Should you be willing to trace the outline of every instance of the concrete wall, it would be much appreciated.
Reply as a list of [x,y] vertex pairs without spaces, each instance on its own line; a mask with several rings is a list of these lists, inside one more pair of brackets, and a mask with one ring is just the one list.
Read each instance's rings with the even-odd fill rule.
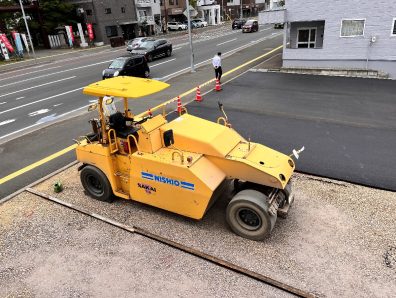
[[281,9],[271,10],[260,12],[259,11],[259,16],[258,18],[259,24],[269,24],[284,23],[286,20],[286,10],[282,8]]
[[[386,69],[391,71],[391,76],[396,76],[396,36],[391,36],[391,31],[393,24],[393,20],[396,16],[396,1],[390,0],[379,0],[375,1],[361,0],[350,0],[346,1],[336,0],[330,2],[326,0],[286,0],[287,16],[287,22],[301,22],[323,20],[325,21],[325,25],[322,49],[293,49],[285,48],[283,54],[284,66],[300,66],[304,65],[303,59],[306,61],[305,65],[316,66],[320,67],[324,65],[330,67],[334,66],[341,67],[365,67],[368,59],[369,61],[369,67],[382,67],[378,70]],[[364,36],[352,37],[340,37],[341,23],[342,19],[365,19],[365,25]],[[376,38],[376,42],[371,44],[370,40],[374,35]],[[393,64],[393,68],[388,66]]]

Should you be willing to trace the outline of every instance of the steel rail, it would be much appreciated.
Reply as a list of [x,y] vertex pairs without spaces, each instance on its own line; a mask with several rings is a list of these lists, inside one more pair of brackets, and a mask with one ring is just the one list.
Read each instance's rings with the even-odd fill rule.
[[156,241],[194,256],[205,260],[219,266],[256,280],[264,283],[299,297],[318,297],[314,294],[294,287],[259,273],[253,271],[230,262],[179,243],[152,233],[136,226],[129,226],[90,211],[86,209],[64,201],[31,188],[27,188],[26,191],[37,196],[86,215],[107,223],[128,232],[137,234]]

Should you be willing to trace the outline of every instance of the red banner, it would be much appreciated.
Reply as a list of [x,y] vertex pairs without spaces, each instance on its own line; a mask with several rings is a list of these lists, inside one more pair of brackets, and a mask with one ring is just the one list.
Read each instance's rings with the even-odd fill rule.
[[8,51],[12,53],[13,51],[14,53],[14,50],[11,44],[5,34],[0,34],[0,39],[5,45]]
[[12,31],[11,33],[14,40],[16,39],[16,31]]
[[87,29],[90,41],[91,39],[91,42],[94,38],[93,28],[91,23],[87,23]]
[[70,31],[72,42],[74,45],[74,40],[75,40],[73,32],[73,30],[72,26],[69,26],[70,30]]

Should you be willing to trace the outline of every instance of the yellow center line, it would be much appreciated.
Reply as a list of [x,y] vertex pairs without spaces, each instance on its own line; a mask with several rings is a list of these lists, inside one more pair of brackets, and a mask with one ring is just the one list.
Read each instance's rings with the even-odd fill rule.
[[22,174],[27,172],[52,160],[67,153],[68,152],[76,148],[77,146],[78,145],[74,144],[53,154],[42,159],[36,162],[17,171],[5,177],[0,179],[0,185]]
[[[69,152],[78,146],[74,144],[53,154],[38,161],[15,172],[11,174],[0,179],[0,185],[10,180],[42,165],[52,160]],[[259,56],[240,65],[224,73],[223,77],[227,76],[236,71],[250,64],[271,54],[277,51],[283,47],[283,45],[281,45],[264,54]],[[176,98],[173,98],[161,104],[160,104],[150,110],[155,110],[161,107],[166,104],[173,102]],[[196,91],[197,89],[193,88],[179,95],[181,97],[188,95]],[[215,81],[215,79],[211,79],[201,84],[200,86],[204,86],[211,83]]]

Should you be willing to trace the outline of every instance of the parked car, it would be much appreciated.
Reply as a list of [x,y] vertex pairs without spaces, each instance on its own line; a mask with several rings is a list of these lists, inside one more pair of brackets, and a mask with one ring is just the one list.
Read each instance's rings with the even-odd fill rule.
[[167,57],[171,56],[172,50],[172,44],[166,40],[164,39],[158,39],[160,40],[152,39],[148,39],[144,42],[138,47],[132,50],[131,54],[136,54],[143,55],[146,57],[147,61],[151,62],[154,58],[162,56],[166,56]]
[[136,55],[132,56],[128,55],[129,56],[124,56],[114,59],[107,69],[103,70],[102,75],[103,79],[120,76],[130,76],[143,77],[148,78],[150,74],[149,66],[148,66],[146,58],[142,55]]
[[138,37],[140,38],[136,38],[132,40],[128,41],[127,46],[127,51],[131,51],[135,48],[137,48],[140,44],[148,39],[147,37]]
[[232,27],[233,31],[235,29],[241,29],[242,27],[246,22],[246,20],[244,19],[234,19],[232,23]]
[[167,26],[168,30],[168,31],[175,30],[179,30],[179,31],[183,30],[187,30],[187,24],[183,24],[179,22],[168,22]]
[[[197,28],[196,24],[194,23],[196,22],[190,21],[191,27],[191,29]],[[183,23],[183,24],[188,25],[188,21],[186,19]]]
[[284,23],[276,23],[275,25],[274,23],[274,28],[277,29],[278,28],[283,29],[284,27]]
[[242,27],[242,31],[243,33],[248,32],[257,32],[259,29],[258,21],[254,20],[247,20],[245,24]]
[[208,25],[208,23],[203,19],[194,19],[190,22],[193,22],[197,28],[201,28],[209,26]]

